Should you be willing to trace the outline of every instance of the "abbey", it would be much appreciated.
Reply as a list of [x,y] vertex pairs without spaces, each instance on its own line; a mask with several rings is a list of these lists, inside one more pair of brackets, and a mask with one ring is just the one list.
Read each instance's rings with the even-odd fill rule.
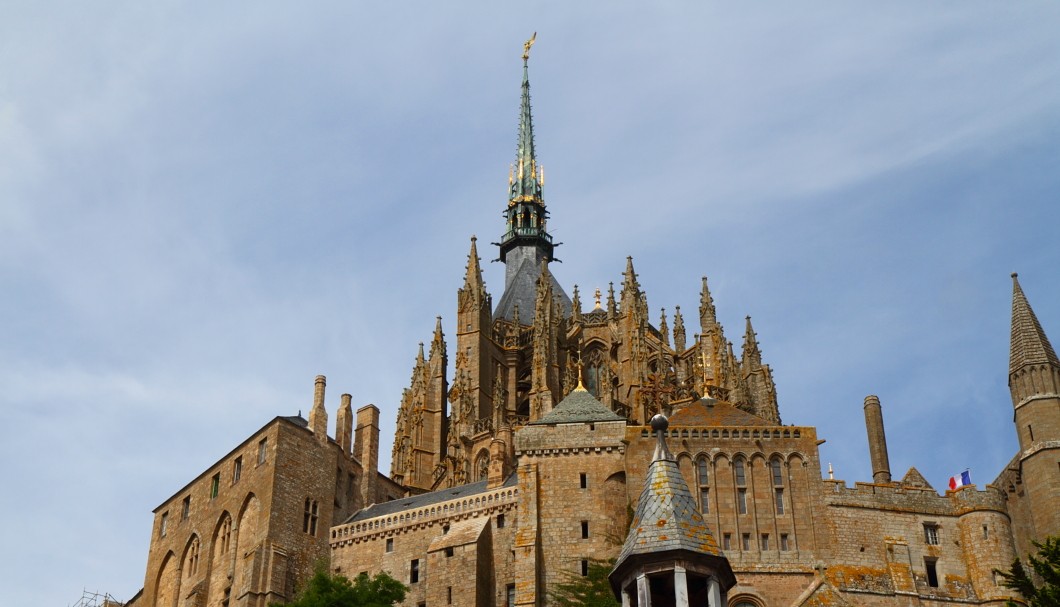
[[528,70],[529,43],[524,54],[518,146],[496,252],[506,268],[504,288],[495,303],[483,280],[478,241],[472,236],[463,284],[457,289],[456,336],[447,340],[439,317],[426,353],[422,343],[398,409],[389,475],[378,472],[379,410],[370,405],[353,412],[350,395],[342,395],[333,435],[329,437],[323,377],[317,377],[309,419],[278,416],[157,507],[143,590],[128,604],[165,606],[260,606],[292,599],[320,557],[345,576],[386,571],[410,587],[406,606],[551,606],[557,584],[585,575],[592,561],[618,559],[610,581],[625,605],[663,604],[756,607],[812,605],[885,605],[1002,604],[1013,596],[992,573],[1033,550],[1032,540],[1060,532],[1060,363],[1014,274],[1009,378],[1019,450],[992,484],[938,491],[913,467],[898,478],[890,470],[881,403],[876,396],[865,397],[864,410],[873,478],[853,485],[823,476],[814,426],[782,424],[771,368],[765,364],[749,317],[738,356],[718,320],[706,277],[699,286],[700,306],[687,320],[679,308],[653,322],[631,258],[626,258],[621,283],[584,301],[576,286],[568,294],[550,266],[557,246],[548,230],[543,171],[535,153]]

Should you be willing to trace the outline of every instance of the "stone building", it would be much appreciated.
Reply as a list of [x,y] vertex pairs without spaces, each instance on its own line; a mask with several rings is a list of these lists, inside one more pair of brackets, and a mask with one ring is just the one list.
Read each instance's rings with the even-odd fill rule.
[[[327,439],[322,377],[310,419],[277,417],[158,508],[140,605],[257,605],[290,598],[315,558],[329,554],[332,570],[349,575],[386,571],[410,587],[406,606],[549,606],[556,583],[585,574],[592,559],[619,558],[614,587],[627,603],[643,607],[655,584],[686,584],[687,591],[716,607],[723,596],[730,607],[821,605],[890,606],[960,604],[1002,605],[1012,597],[992,573],[1032,550],[1032,540],[1060,532],[1060,363],[1014,275],[1009,381],[1020,450],[993,483],[937,492],[914,467],[898,478],[891,475],[880,400],[870,395],[864,405],[873,479],[850,485],[823,475],[815,427],[782,423],[776,389],[748,317],[739,357],[719,324],[706,278],[700,286],[699,322],[688,331],[680,308],[651,324],[647,300],[629,257],[620,283],[585,306],[576,285],[568,296],[550,268],[556,246],[547,228],[543,172],[535,155],[526,47],[524,54],[519,135],[498,251],[506,267],[505,286],[495,306],[483,280],[477,240],[472,237],[463,285],[458,289],[453,367],[439,317],[427,353],[421,345],[399,406],[389,476],[378,475],[378,409],[358,410],[354,445],[349,399],[344,394],[335,439]],[[637,499],[658,478],[683,487],[682,504],[692,503],[710,541],[689,553],[718,558],[703,569],[622,547],[629,534],[663,541],[630,522],[658,509]],[[662,460],[648,421],[661,412],[669,416]],[[637,571],[659,580],[634,593]]]
[[156,508],[143,588],[129,605],[220,607],[240,605],[263,607],[271,602],[288,600],[311,571],[316,561],[328,558],[328,534],[330,527],[366,506],[402,495],[401,487],[376,471],[379,439],[379,410],[371,404],[356,411],[356,430],[350,395],[342,395],[336,421],[336,437],[327,436],[327,414],[324,408],[325,378],[318,375],[308,421],[299,415],[273,419]]

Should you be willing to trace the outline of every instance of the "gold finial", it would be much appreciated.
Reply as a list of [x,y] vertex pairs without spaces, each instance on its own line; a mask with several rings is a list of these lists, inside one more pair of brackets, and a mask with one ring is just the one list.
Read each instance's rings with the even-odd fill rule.
[[536,37],[536,32],[534,32],[530,39],[524,43],[524,52],[521,58],[525,61],[527,61],[529,57],[530,48],[532,47],[535,41]]
[[601,296],[602,296],[600,288],[596,288],[594,293],[595,303],[594,310],[602,309],[601,304]]
[[582,363],[579,359],[578,364],[578,384],[575,389],[576,390],[587,391],[583,384],[582,379],[583,370]]

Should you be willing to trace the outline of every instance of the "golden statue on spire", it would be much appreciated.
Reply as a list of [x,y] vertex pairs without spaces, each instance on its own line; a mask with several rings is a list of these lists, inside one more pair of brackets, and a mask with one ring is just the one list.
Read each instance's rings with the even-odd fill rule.
[[533,45],[535,41],[536,37],[536,32],[534,32],[530,39],[524,43],[524,52],[521,58],[525,61],[527,61],[529,57],[530,49]]

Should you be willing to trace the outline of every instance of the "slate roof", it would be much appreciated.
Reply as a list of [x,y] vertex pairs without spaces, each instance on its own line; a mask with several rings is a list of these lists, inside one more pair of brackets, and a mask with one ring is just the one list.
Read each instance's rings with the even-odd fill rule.
[[[359,511],[347,519],[344,523],[349,523],[417,508],[467,496],[474,495],[487,491],[487,480],[476,482],[461,486],[375,504]],[[502,487],[511,487],[517,484],[517,473],[512,473],[505,481]]]
[[663,436],[668,424],[662,415],[652,419],[652,427],[657,433],[658,442],[652,462],[647,472],[643,490],[640,496],[630,529],[611,576],[613,588],[635,560],[652,561],[669,554],[679,554],[712,561],[725,589],[736,583],[731,568],[699,510],[673,456],[668,449]]
[[567,423],[586,423],[616,421],[626,421],[623,417],[610,410],[599,401],[580,384],[552,410],[537,420],[529,423],[532,425],[545,425]]
[[1036,364],[1047,364],[1060,368],[1060,363],[1055,352],[1023,292],[1017,278],[1017,274],[1013,273],[1013,294],[1010,349],[1010,373],[1014,373],[1024,366]]
[[[539,254],[533,246],[516,247],[509,252],[506,264],[514,264],[514,269],[510,272],[506,271],[505,289],[498,302],[493,315],[494,319],[504,318],[509,321],[513,320],[516,304],[519,309],[519,322],[524,325],[532,324],[535,312],[537,281],[541,271]],[[570,318],[573,303],[553,275],[551,279],[554,300],[560,304],[564,318]]]
[[674,411],[669,423],[674,426],[774,426],[769,421],[740,409],[730,403],[713,399],[705,398]]

